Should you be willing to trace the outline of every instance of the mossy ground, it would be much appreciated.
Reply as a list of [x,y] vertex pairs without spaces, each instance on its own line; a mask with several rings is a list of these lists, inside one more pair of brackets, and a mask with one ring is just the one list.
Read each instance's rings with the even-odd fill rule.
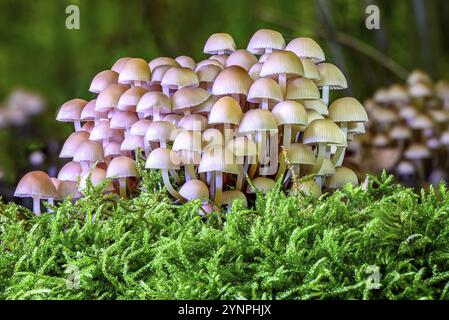
[[[374,299],[449,299],[449,193],[442,184],[437,195],[434,190],[417,194],[412,190],[394,184],[391,177],[371,178],[366,186],[354,188],[349,186],[331,195],[324,195],[319,199],[302,195],[287,195],[275,189],[265,196],[258,195],[251,209],[245,209],[238,202],[229,213],[213,213],[206,217],[199,217],[200,203],[194,202],[175,206],[160,187],[157,173],[144,174],[142,188],[146,190],[128,200],[121,200],[113,195],[105,196],[91,187],[86,198],[73,204],[68,200],[58,206],[54,213],[35,217],[27,210],[14,204],[2,205],[0,209],[0,299]],[[372,265],[379,268],[380,289],[367,287],[367,279],[374,279]],[[72,270],[79,270],[79,286],[67,286]]]

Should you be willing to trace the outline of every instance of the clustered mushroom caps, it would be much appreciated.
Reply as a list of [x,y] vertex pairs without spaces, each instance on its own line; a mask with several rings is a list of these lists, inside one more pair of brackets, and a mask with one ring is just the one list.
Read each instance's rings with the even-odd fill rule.
[[[351,146],[351,153],[356,162],[361,164],[364,171],[378,173],[384,169],[396,174],[397,178],[403,183],[413,186],[426,186],[428,182],[432,184],[437,184],[442,180],[449,178],[446,173],[448,168],[447,158],[449,150],[449,82],[442,80],[434,84],[428,75],[419,69],[410,73],[406,83],[396,83],[387,88],[379,88],[371,99],[366,100],[365,105],[371,121],[366,129],[366,134],[359,136]],[[363,132],[366,128],[353,126],[348,128],[348,132]]]
[[[67,139],[61,151],[61,158],[73,159],[63,169],[58,181],[73,184],[77,177],[81,180],[79,190],[73,190],[79,196],[90,172],[94,186],[108,177],[118,179],[120,194],[125,198],[128,188],[126,179],[137,176],[134,159],[141,148],[148,169],[161,170],[166,189],[172,196],[181,201],[200,199],[205,202],[203,208],[207,213],[215,206],[230,206],[235,199],[247,201],[246,196],[256,192],[254,188],[264,193],[273,188],[276,179],[283,179],[283,188],[289,188],[294,177],[316,173],[315,181],[308,181],[298,187],[306,193],[321,194],[323,186],[332,191],[347,183],[358,184],[357,176],[349,169],[341,166],[349,140],[362,129],[368,117],[362,105],[352,97],[337,99],[329,106],[329,90],[341,90],[347,88],[346,78],[335,65],[325,61],[324,52],[314,40],[307,38],[297,38],[286,44],[281,33],[271,30],[261,29],[252,36],[246,49],[238,49],[232,37],[224,32],[210,35],[203,50],[210,57],[197,63],[188,56],[154,58],[148,63],[143,59],[126,57],[118,59],[110,69],[98,73],[92,81],[89,91],[99,95],[93,100],[74,99],[65,103],[58,112],[57,120],[74,123],[75,132]],[[114,189],[110,184],[104,192],[109,192]],[[246,175],[253,181],[247,184]]]

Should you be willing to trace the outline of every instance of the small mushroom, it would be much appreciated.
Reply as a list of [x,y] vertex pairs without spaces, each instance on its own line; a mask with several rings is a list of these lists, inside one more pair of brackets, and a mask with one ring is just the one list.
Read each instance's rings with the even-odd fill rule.
[[127,178],[133,177],[137,177],[137,173],[135,161],[127,157],[123,156],[120,156],[113,159],[108,165],[106,177],[111,178],[118,179],[119,183],[121,197],[126,198],[127,194],[126,189],[127,191]]

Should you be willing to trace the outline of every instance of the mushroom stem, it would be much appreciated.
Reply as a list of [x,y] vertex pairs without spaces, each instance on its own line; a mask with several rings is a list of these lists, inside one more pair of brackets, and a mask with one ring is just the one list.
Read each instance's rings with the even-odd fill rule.
[[266,160],[266,151],[267,137],[265,133],[266,132],[258,131],[256,134],[256,141],[257,145],[259,162],[262,164],[265,164]]
[[212,172],[208,172],[209,181],[210,191],[210,196],[211,198],[215,197],[215,186],[216,188],[215,181],[215,172],[211,171]]
[[328,158],[329,160],[329,152],[326,144],[324,143],[319,143],[318,146],[318,152],[317,157]]
[[169,193],[176,198],[180,200],[182,200],[183,199],[181,195],[175,190],[171,184],[169,177],[168,170],[164,170],[163,168],[162,172],[162,176],[164,184],[164,185]]
[[185,167],[185,175],[186,181],[193,180],[191,179],[196,179],[196,175],[195,171],[194,166],[193,164],[186,164]]
[[39,216],[41,215],[40,204],[40,198],[38,197],[33,197],[33,210],[34,214]]
[[238,166],[238,174],[236,182],[236,190],[241,190],[243,186],[243,179],[246,171],[244,165],[244,157],[242,156],[237,156],[236,158],[236,162]]
[[170,90],[168,86],[162,86],[162,90],[163,94],[164,94],[168,97],[170,97]]
[[317,175],[315,179],[317,183],[320,187],[321,188],[323,187],[324,181],[324,176],[318,175]]
[[145,156],[148,157],[151,151],[151,147],[149,141],[145,140],[144,142],[144,146]]
[[342,165],[344,159],[346,147],[342,146],[338,146],[336,151],[332,158],[332,163],[337,167]]
[[77,121],[74,121],[74,127],[76,132],[80,131],[81,129],[81,124],[79,120],[75,120]]
[[122,198],[126,198],[127,197],[126,188],[126,177],[123,177],[118,179],[119,183],[120,195]]
[[80,163],[82,170],[83,173],[88,173],[90,170],[90,166],[88,162],[86,161],[80,161]]
[[279,166],[278,171],[275,178],[276,181],[283,177],[285,173],[286,169],[287,168],[285,159],[282,157],[279,162]]
[[171,169],[169,170],[170,174],[178,185],[180,184],[181,180],[178,174],[177,174],[176,170]]
[[287,77],[286,73],[281,73],[283,74],[279,74],[278,80],[279,84],[280,87],[284,96],[285,96],[286,90],[287,81]]
[[285,148],[289,148],[291,143],[292,125],[290,124],[286,124],[284,125],[283,136],[283,145]]
[[192,115],[191,114],[191,109],[190,108],[186,108],[185,110],[184,108],[184,116]]
[[[50,198],[47,200],[49,205],[54,206],[54,198]],[[52,213],[54,211],[49,207],[47,210],[48,213]]]
[[240,95],[238,94],[232,94],[232,96],[237,102],[241,107],[240,102]]
[[329,104],[329,86],[324,86],[322,89],[322,99],[326,106],[330,105]]
[[154,106],[153,109],[153,121],[159,121],[161,120],[160,111],[160,107],[158,106]]
[[268,99],[266,98],[262,98],[261,103],[261,109],[263,109],[268,110],[269,108]]
[[221,206],[222,198],[223,180],[223,174],[221,171],[217,171],[215,174],[215,202],[217,206]]

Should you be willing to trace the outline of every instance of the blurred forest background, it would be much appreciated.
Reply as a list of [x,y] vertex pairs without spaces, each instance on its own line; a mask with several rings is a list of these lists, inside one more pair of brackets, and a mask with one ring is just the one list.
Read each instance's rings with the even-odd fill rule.
[[[239,47],[245,47],[252,34],[260,28],[271,28],[280,31],[288,41],[299,36],[312,36],[322,45],[329,59],[340,67],[347,77],[350,88],[345,94],[351,94],[361,100],[372,95],[374,90],[405,77],[410,69],[421,68],[430,73],[434,79],[445,78],[449,71],[449,40],[446,35],[449,1],[441,0],[184,0],[0,0],[0,101],[6,99],[13,89],[20,87],[38,92],[46,101],[47,109],[18,123],[6,124],[0,121],[0,194],[9,200],[16,180],[29,169],[47,169],[59,165],[57,158],[61,144],[71,131],[71,124],[57,123],[54,118],[61,104],[74,97],[89,99],[93,96],[88,91],[91,78],[100,71],[109,68],[117,58],[124,56],[137,56],[149,60],[157,56],[170,56],[189,55],[198,60],[205,59],[201,49],[209,35],[215,32],[229,32]],[[381,15],[381,30],[367,30],[365,26],[366,7],[371,4],[379,5]],[[66,16],[65,9],[71,3],[80,7],[81,30],[68,30],[65,26]],[[6,106],[0,106],[0,119],[6,115]]]

